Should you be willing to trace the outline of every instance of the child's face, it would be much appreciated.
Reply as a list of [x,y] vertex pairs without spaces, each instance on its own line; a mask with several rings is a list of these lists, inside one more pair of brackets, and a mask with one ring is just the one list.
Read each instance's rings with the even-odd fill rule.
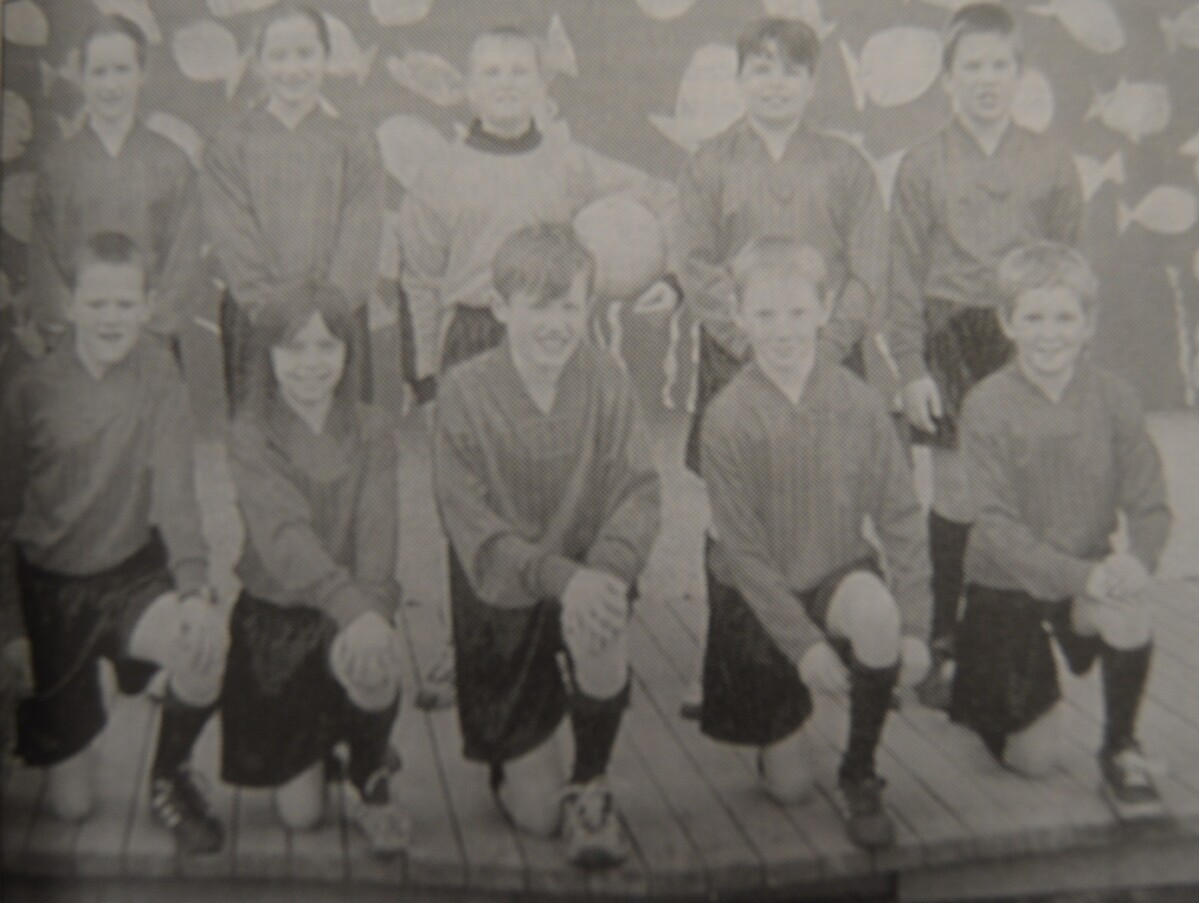
[[501,134],[524,131],[532,120],[534,112],[542,100],[545,87],[538,63],[536,51],[530,42],[516,38],[486,37],[479,40],[471,52],[466,87],[467,97],[473,112],[487,130]]
[[86,107],[92,118],[106,122],[121,122],[134,114],[144,77],[142,69],[138,62],[136,43],[126,35],[105,33],[95,36],[86,46],[81,86]]
[[945,77],[945,86],[952,100],[956,114],[970,124],[981,126],[995,123],[1005,119],[1010,115],[1019,80],[1019,67],[1013,37],[984,32],[966,34],[959,41],[951,68]]
[[311,103],[318,95],[322,87],[326,62],[326,54],[315,24],[304,15],[294,15],[271,22],[263,36],[258,61],[258,71],[272,97],[285,104],[298,107]]
[[508,340],[516,359],[543,373],[555,374],[563,368],[583,338],[587,327],[589,308],[587,273],[581,272],[574,277],[566,294],[543,301],[532,292],[515,291],[509,299],[498,299],[495,308],[496,317],[506,325]]
[[772,371],[792,369],[815,350],[819,330],[826,318],[816,286],[809,282],[774,274],[768,274],[750,280],[741,293],[741,304],[738,316],[739,324],[749,339],[755,358],[763,368]]
[[140,267],[132,264],[114,264],[96,262],[85,265],[78,275],[75,290],[65,312],[67,320],[74,325],[76,346],[85,360],[103,370],[125,359],[136,343],[141,329],[149,316],[149,304],[144,291],[144,276]]
[[757,53],[747,57],[738,76],[738,81],[749,115],[763,124],[779,126],[797,123],[801,120],[814,94],[814,77],[806,67],[792,64],[777,53]]
[[307,408],[330,402],[343,374],[347,353],[346,344],[331,333],[320,314],[315,312],[307,323],[291,338],[271,348],[272,366],[283,397],[294,407]]
[[1017,359],[1024,371],[1034,376],[1050,379],[1071,374],[1080,355],[1094,333],[1094,316],[1084,306],[1076,294],[1067,287],[1056,287],[1027,291],[1018,298],[1012,311],[1003,324],[1005,332],[1015,345]]

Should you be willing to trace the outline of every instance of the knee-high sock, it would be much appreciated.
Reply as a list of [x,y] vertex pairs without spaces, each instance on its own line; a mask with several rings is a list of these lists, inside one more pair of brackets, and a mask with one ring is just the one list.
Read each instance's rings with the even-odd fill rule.
[[372,790],[381,793],[386,790],[386,783],[372,788],[373,779],[379,774],[388,774],[399,769],[398,757],[390,745],[391,731],[399,711],[399,697],[383,710],[367,711],[347,702],[343,716],[342,734],[349,746],[349,761],[347,773],[351,782],[365,798]]
[[576,689],[571,697],[570,708],[571,726],[575,744],[575,759],[571,782],[581,784],[603,775],[606,771],[623,715],[630,699],[630,684],[626,682],[624,688],[614,696],[604,699],[592,697]]
[[935,650],[943,653],[945,657],[952,657],[952,644],[957,622],[959,602],[963,584],[963,563],[970,525],[945,518],[934,511],[930,511],[928,521],[932,575],[932,588],[933,606],[931,630],[931,640]]
[[168,686],[161,712],[159,733],[151,773],[152,777],[162,777],[174,775],[190,758],[193,746],[216,707],[215,703],[203,706],[195,706],[182,702]]
[[840,780],[857,781],[874,774],[875,753],[890,706],[899,671],[899,664],[883,668],[870,668],[854,659],[850,666],[850,689],[849,734],[839,773]]
[[1129,650],[1120,650],[1104,645],[1101,662],[1105,707],[1104,752],[1117,752],[1129,745],[1135,739],[1135,724],[1140,704],[1148,678],[1153,643],[1147,643],[1143,646]]

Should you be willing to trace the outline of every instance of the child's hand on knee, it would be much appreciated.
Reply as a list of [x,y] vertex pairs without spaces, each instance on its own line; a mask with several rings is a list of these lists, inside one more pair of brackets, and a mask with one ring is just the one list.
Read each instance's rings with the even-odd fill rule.
[[401,640],[395,628],[377,612],[372,610],[364,613],[337,634],[330,650],[331,671],[355,703],[367,709],[378,708],[389,703],[398,688],[398,675],[401,659]]
[[561,597],[563,629],[567,634],[581,636],[590,648],[597,649],[612,641],[625,627],[628,614],[628,589],[623,582],[614,576],[598,570],[580,567],[572,577]]
[[804,684],[814,691],[831,695],[847,693],[849,686],[848,676],[845,666],[832,648],[827,642],[821,641],[809,649],[803,656],[799,664],[799,672]]
[[1147,589],[1152,579],[1148,571],[1139,559],[1127,552],[1110,554],[1103,562],[1109,595],[1116,601],[1122,601],[1138,595]]
[[223,668],[229,645],[228,625],[211,592],[207,587],[199,591],[188,593],[179,600],[180,611],[178,639],[185,660],[192,670],[205,674]]

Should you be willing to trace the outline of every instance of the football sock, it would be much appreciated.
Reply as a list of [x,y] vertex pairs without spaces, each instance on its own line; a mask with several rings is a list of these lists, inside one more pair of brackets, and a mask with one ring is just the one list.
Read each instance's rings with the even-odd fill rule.
[[343,735],[349,745],[349,761],[347,769],[347,776],[357,789],[365,794],[367,782],[380,770],[398,770],[398,763],[389,760],[390,748],[390,734],[399,710],[399,697],[393,703],[382,710],[367,711],[347,702],[343,716]]
[[606,771],[623,715],[630,698],[630,683],[626,682],[624,688],[615,695],[604,699],[598,699],[576,690],[572,695],[570,705],[571,726],[575,744],[575,759],[571,782],[581,784],[603,775]]
[[203,706],[193,706],[181,701],[168,686],[161,710],[159,733],[151,773],[152,777],[172,777],[190,758],[193,746],[216,707],[215,703]]
[[1147,643],[1143,646],[1129,650],[1120,650],[1104,645],[1101,662],[1105,705],[1104,751],[1117,752],[1128,745],[1135,738],[1135,722],[1148,677],[1153,643]]
[[965,551],[971,525],[947,519],[931,510],[928,517],[928,524],[932,573],[932,586],[933,606],[931,632],[932,645],[942,658],[952,658],[952,645],[957,623],[959,603],[963,585],[963,567]]
[[850,666],[850,682],[849,735],[839,774],[841,781],[857,781],[874,774],[875,764],[875,753],[890,706],[899,671],[899,664],[883,668],[870,668],[854,659]]

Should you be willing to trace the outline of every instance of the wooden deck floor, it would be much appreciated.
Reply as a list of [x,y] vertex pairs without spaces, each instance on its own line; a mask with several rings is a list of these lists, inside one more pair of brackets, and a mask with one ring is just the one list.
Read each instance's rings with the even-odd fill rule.
[[[1097,677],[1065,680],[1072,726],[1067,767],[1044,782],[1026,782],[995,767],[972,736],[907,698],[888,723],[878,761],[900,836],[895,848],[873,857],[850,845],[834,801],[835,771],[847,724],[844,702],[822,698],[812,725],[820,760],[820,792],[804,807],[780,808],[757,791],[752,752],[711,743],[677,713],[680,696],[697,666],[704,620],[698,541],[705,518],[700,488],[680,470],[678,422],[660,429],[660,454],[668,485],[665,527],[644,580],[632,635],[634,694],[610,771],[634,848],[628,864],[612,873],[589,876],[570,868],[557,845],[516,835],[499,816],[488,794],[485,769],[462,760],[455,713],[425,714],[406,704],[395,737],[405,763],[401,788],[416,825],[410,853],[389,863],[372,859],[334,799],[333,816],[316,832],[290,833],[277,826],[268,793],[224,787],[216,778],[219,722],[205,730],[197,754],[228,827],[229,843],[217,857],[183,861],[148,812],[145,776],[157,721],[153,703],[145,698],[118,700],[98,744],[100,805],[95,817],[79,827],[57,823],[44,812],[42,774],[16,767],[3,787],[0,844],[5,875],[126,879],[207,879],[215,894],[266,879],[297,879],[296,886],[406,888],[409,893],[455,891],[526,897],[735,896],[754,899],[803,887],[945,899],[1001,893],[1021,874],[1026,892],[1051,886],[1199,881],[1199,582],[1195,582],[1199,485],[1194,482],[1193,448],[1199,447],[1199,422],[1177,417],[1155,427],[1168,461],[1180,518],[1156,608],[1157,654],[1140,732],[1148,750],[1171,766],[1161,783],[1173,817],[1170,823],[1134,833],[1116,823],[1096,793],[1100,703]],[[427,457],[419,439],[407,439],[403,464],[402,564],[406,600],[401,613],[410,652],[406,685],[409,700],[447,637],[443,584],[444,554],[428,492]],[[200,477],[206,524],[226,589],[240,537],[219,445],[204,446]]]

